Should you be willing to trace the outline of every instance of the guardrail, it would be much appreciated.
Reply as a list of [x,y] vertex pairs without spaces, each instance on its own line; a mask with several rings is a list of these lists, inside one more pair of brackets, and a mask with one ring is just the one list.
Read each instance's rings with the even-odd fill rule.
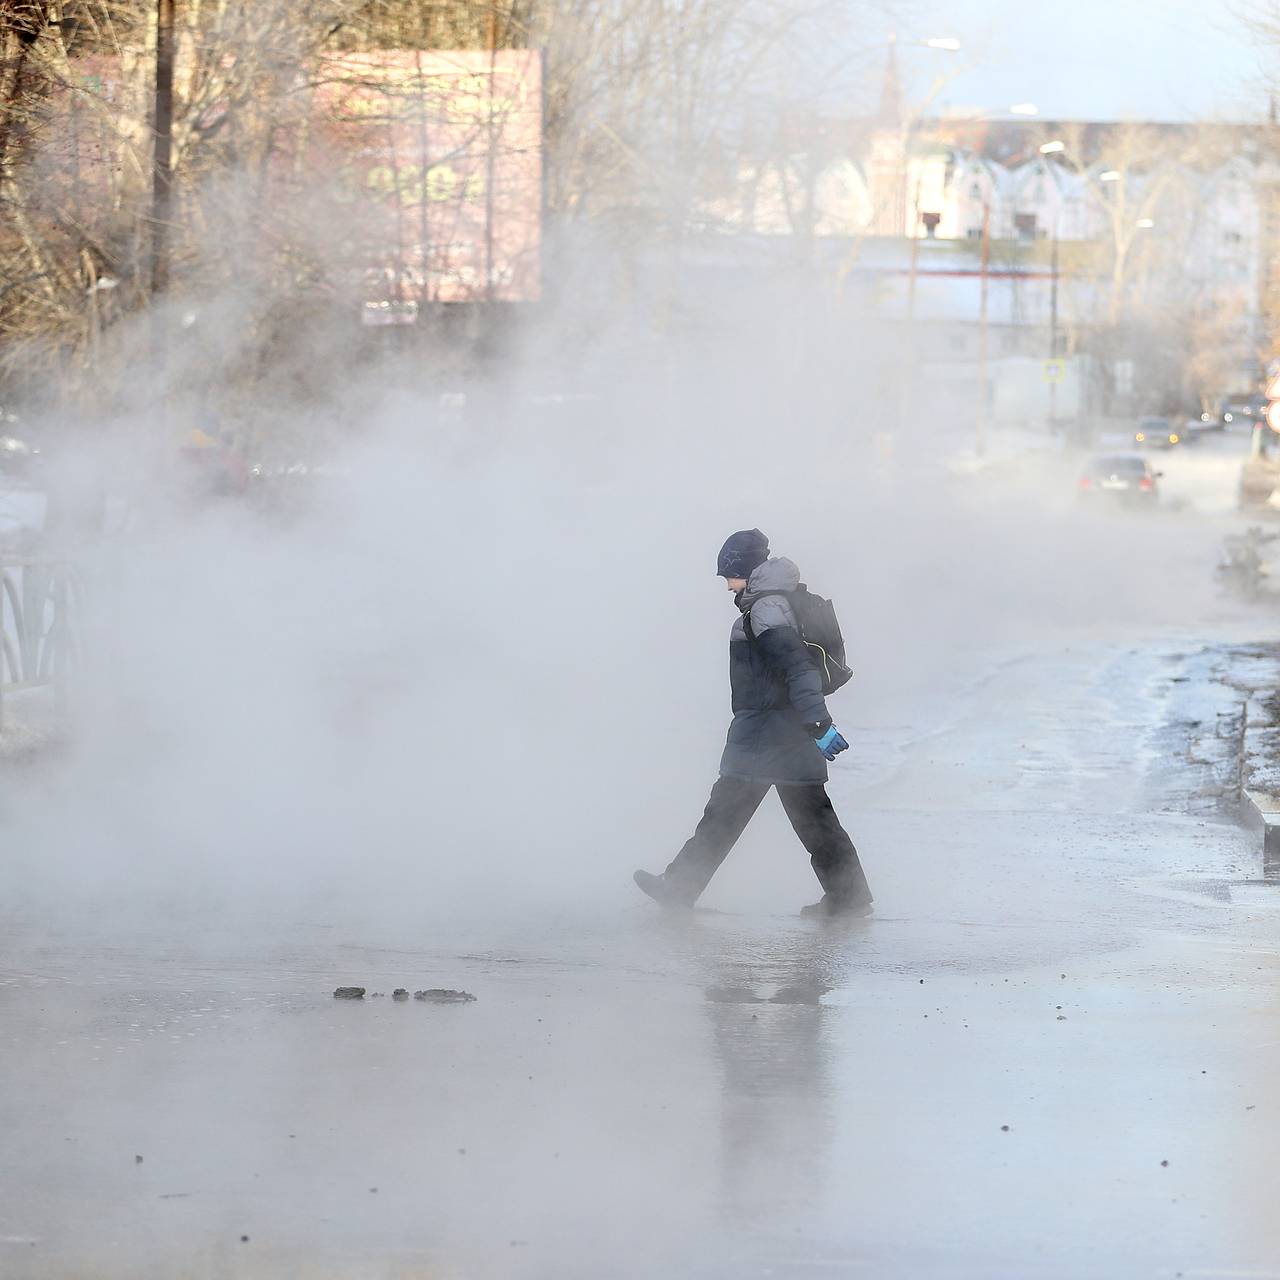
[[74,624],[80,609],[81,587],[76,571],[67,562],[45,557],[0,556],[0,729],[4,723],[4,700],[11,693],[44,687],[53,690],[59,714],[67,709],[69,683],[81,657]]

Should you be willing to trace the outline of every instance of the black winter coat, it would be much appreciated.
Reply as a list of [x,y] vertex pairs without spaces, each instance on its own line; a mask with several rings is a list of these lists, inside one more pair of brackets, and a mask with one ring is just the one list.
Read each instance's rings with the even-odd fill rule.
[[749,636],[741,617],[734,623],[729,646],[733,717],[720,767],[721,776],[778,784],[822,784],[828,780],[827,762],[815,745],[813,726],[830,724],[820,676],[811,659],[787,600],[769,593],[794,591],[801,581],[798,569],[789,559],[769,559],[752,573],[746,590],[737,598],[740,610],[752,620]]

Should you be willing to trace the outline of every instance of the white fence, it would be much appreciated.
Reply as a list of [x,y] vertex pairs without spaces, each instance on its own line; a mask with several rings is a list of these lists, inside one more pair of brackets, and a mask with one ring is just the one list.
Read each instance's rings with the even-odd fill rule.
[[51,688],[60,711],[66,708],[70,680],[81,659],[74,625],[80,609],[81,586],[73,568],[65,562],[41,557],[0,557],[0,727],[3,727],[5,696],[36,688]]

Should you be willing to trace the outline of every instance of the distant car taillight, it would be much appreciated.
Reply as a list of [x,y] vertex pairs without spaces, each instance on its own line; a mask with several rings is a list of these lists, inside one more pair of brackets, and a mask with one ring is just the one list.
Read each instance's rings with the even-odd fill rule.
[[1147,476],[1142,476],[1139,481],[1139,488],[1144,491],[1151,491],[1154,487],[1152,478]]
[[1087,476],[1082,476],[1079,481],[1079,488],[1083,490],[1089,489],[1091,486],[1091,479]]

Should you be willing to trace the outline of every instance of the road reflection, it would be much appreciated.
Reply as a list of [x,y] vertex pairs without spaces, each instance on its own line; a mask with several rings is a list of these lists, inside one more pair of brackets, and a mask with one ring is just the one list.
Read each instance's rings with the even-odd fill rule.
[[835,1116],[832,1063],[836,1050],[829,1030],[833,1011],[823,1007],[823,998],[844,984],[850,939],[833,942],[820,937],[774,938],[771,951],[717,965],[714,981],[705,987],[705,1010],[712,1034],[712,1051],[720,1077],[720,1211],[729,1225],[742,1226],[799,1219],[816,1209],[829,1182]]

